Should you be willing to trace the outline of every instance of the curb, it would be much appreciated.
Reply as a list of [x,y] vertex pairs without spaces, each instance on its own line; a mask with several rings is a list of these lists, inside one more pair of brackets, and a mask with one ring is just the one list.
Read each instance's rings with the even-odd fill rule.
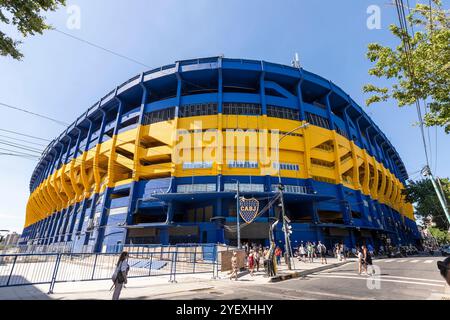
[[308,270],[300,271],[287,274],[283,274],[276,276],[270,278],[269,282],[278,282],[290,279],[307,276],[307,275],[334,268],[342,266],[346,264],[354,262],[355,261],[348,261],[344,262],[336,263]]

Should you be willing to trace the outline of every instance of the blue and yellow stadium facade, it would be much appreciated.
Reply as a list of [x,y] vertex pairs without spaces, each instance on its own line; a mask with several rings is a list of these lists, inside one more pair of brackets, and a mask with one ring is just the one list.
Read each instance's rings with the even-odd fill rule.
[[[241,196],[258,198],[262,208],[277,191],[278,173],[283,184],[286,213],[294,230],[290,239],[294,246],[302,240],[322,241],[329,245],[342,240],[349,246],[362,243],[383,244],[388,239],[394,244],[414,244],[420,237],[414,220],[412,204],[406,202],[402,194],[407,174],[400,156],[380,129],[344,91],[330,81],[302,69],[261,61],[214,57],[182,61],[140,74],[114,89],[81,116],[47,147],[31,178],[30,192],[21,244],[53,245],[68,244],[76,251],[86,248],[97,251],[104,251],[117,244],[236,243],[236,233],[232,231],[236,223],[236,180],[240,183]],[[235,132],[237,138],[261,132],[278,132],[285,137],[277,145],[278,158],[275,171],[263,170],[267,164],[253,158],[249,149],[230,149],[228,133]],[[280,206],[274,206],[241,231],[242,240],[267,244],[269,225],[279,214]],[[177,161],[180,154],[190,154],[201,150],[202,159]],[[257,148],[272,149],[273,145],[256,138]],[[279,223],[274,235],[281,245],[284,239]],[[180,139],[194,143],[180,148]],[[303,123],[309,123],[307,127],[288,133]],[[241,156],[242,161],[229,161],[230,152],[232,158]]]

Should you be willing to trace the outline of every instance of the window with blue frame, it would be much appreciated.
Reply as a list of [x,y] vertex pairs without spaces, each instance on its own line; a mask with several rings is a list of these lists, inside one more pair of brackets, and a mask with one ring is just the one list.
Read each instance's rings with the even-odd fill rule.
[[175,107],[171,107],[171,108],[164,109],[150,112],[144,114],[144,116],[143,125],[147,125],[159,122],[166,121],[174,119],[175,115]]
[[330,129],[330,124],[328,119],[318,115],[308,112],[306,112],[307,121],[311,124],[317,126],[328,129]]
[[250,103],[224,103],[223,106],[223,114],[228,115],[261,115],[262,113],[262,108],[260,104]]
[[267,105],[267,116],[270,117],[280,118],[292,120],[299,120],[299,111],[291,108],[281,107],[271,105]]
[[202,103],[198,104],[195,104],[185,105],[179,108],[179,116],[180,118],[187,117],[199,116],[212,115],[217,115],[218,111],[217,103]]

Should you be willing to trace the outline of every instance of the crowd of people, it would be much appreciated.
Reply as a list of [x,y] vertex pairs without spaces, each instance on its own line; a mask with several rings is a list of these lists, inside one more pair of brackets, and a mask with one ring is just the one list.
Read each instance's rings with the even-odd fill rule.
[[[264,247],[260,244],[250,243],[244,242],[241,247],[245,251],[246,267],[250,275],[254,276],[255,271],[258,272],[263,269],[267,274],[268,261],[270,257],[270,252],[268,247]],[[239,270],[237,258],[237,252],[234,250],[231,260],[232,271],[231,272],[230,279],[234,279],[237,280]],[[276,265],[281,265],[281,258],[283,254],[281,248],[277,246],[275,249],[274,254],[276,261]]]
[[346,247],[344,243],[336,243],[332,249],[328,249],[320,240],[318,243],[307,241],[305,245],[302,240],[300,245],[297,249],[294,254],[298,259],[300,261],[307,263],[314,263],[314,259],[321,258],[321,264],[327,264],[327,256],[334,256],[339,261],[346,261],[350,257],[358,257],[358,273],[361,275],[363,271],[367,274],[373,274],[374,270],[372,266],[372,259],[375,255],[375,250],[371,244],[359,246],[356,246],[350,250]]

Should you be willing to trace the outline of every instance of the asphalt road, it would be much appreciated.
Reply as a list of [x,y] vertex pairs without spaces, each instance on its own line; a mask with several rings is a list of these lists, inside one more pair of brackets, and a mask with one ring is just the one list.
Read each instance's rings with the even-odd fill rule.
[[258,284],[242,281],[220,281],[212,289],[176,295],[170,295],[158,298],[167,299],[223,299],[227,300],[240,299],[284,300],[288,299],[303,300],[343,299],[348,300],[382,300],[437,299],[444,289],[444,282],[437,270],[436,261],[442,260],[442,257],[411,257],[407,258],[373,260],[376,272],[374,276],[358,275],[356,263],[352,263],[336,268],[317,273],[301,278],[288,280],[277,283]]

